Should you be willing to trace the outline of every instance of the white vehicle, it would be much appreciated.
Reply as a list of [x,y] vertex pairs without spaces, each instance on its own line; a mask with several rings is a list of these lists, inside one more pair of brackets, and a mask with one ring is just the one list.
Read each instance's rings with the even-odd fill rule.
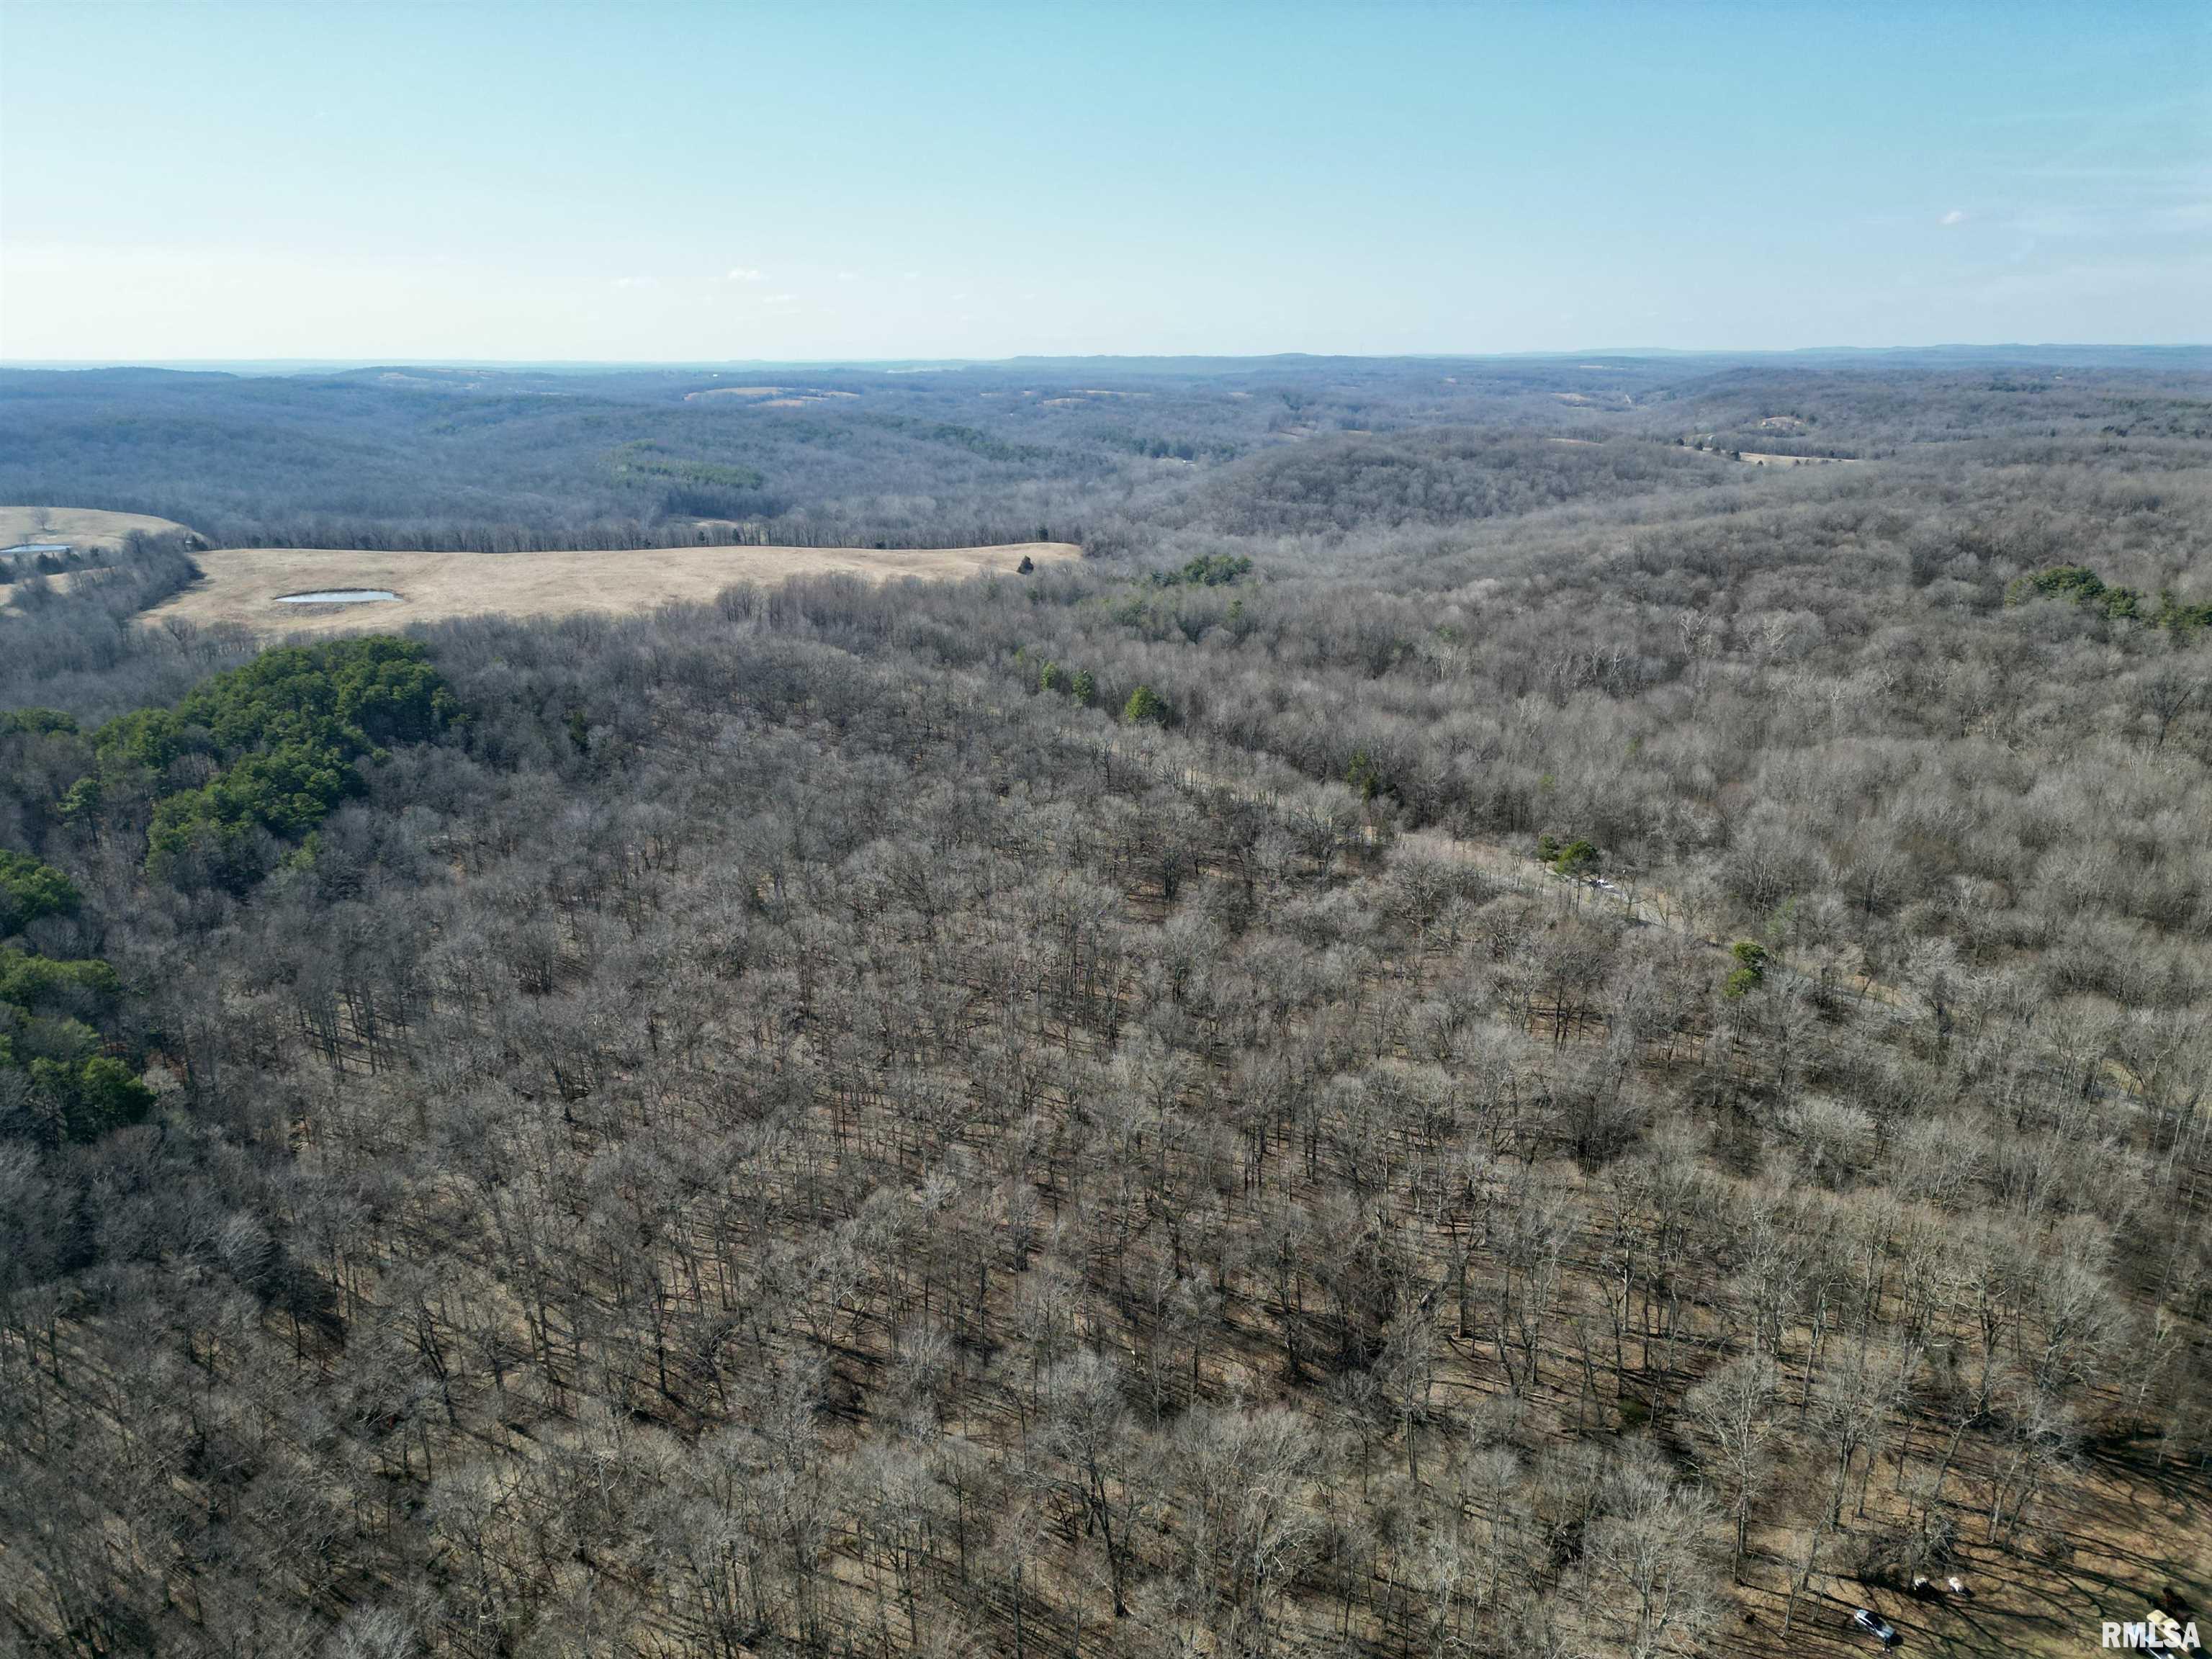
[[1862,1607],[1855,1610],[1851,1617],[1852,1625],[1875,1638],[1885,1650],[1895,1646],[1899,1638],[1894,1627],[1869,1609]]

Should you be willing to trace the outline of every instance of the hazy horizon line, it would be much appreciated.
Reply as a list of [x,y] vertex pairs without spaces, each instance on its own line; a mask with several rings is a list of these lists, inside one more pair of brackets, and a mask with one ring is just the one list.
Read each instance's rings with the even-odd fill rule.
[[426,355],[179,357],[0,357],[0,370],[72,372],[137,368],[156,370],[425,368],[431,369],[712,369],[778,368],[923,368],[954,369],[1028,364],[1145,362],[1223,363],[1555,361],[1577,358],[1761,358],[1825,356],[1861,357],[1914,354],[1966,356],[2059,352],[2124,355],[2212,352],[2212,341],[2177,340],[2151,343],[2059,341],[1774,347],[1593,346],[1543,350],[1225,353],[1172,352],[1021,353],[996,357],[927,356],[744,358],[633,357],[458,357]]

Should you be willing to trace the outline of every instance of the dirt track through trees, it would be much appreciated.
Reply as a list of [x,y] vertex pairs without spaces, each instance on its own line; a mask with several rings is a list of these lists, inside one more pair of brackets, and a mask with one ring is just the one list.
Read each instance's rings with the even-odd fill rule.
[[[1371,847],[1387,836],[1395,848],[1439,862],[1475,867],[1494,880],[1523,892],[1547,892],[1618,912],[1631,927],[1656,927],[1688,939],[1719,955],[1726,955],[1729,941],[1712,939],[1690,927],[1669,895],[1644,883],[1562,877],[1498,841],[1458,836],[1437,827],[1392,833],[1364,810],[1352,792],[1332,784],[1308,783],[1318,795],[1340,793],[1335,812],[1347,823],[1357,821],[1357,837]],[[1283,792],[1223,771],[1167,759],[1138,745],[1117,740],[1106,747],[1116,758],[1134,761],[1182,789],[1220,792],[1279,811],[1284,804]],[[1883,1011],[1897,1022],[1908,1023],[1922,1011],[1916,997],[1903,988],[1862,975],[1850,988],[1860,1005]],[[1765,971],[1781,983],[1802,991],[1825,990],[1832,997],[1841,992],[1781,961],[1770,960]]]

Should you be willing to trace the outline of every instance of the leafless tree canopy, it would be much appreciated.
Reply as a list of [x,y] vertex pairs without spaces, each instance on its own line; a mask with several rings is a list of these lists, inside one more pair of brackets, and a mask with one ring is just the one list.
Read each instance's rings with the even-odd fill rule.
[[810,580],[642,618],[445,623],[409,651],[270,659],[252,641],[134,623],[191,576],[189,545],[142,539],[64,590],[27,574],[0,627],[0,1627],[27,1653],[399,1656],[1775,1654],[1838,1642],[1856,1605],[1955,1651],[2008,1650],[2208,1594],[2207,1097],[2212,1034],[2212,371],[2178,354],[1971,362],[1011,366],[897,381],[836,370],[799,407],[691,399],[705,378],[520,376],[499,386],[0,375],[0,495],[159,513],[227,541],[499,547],[703,533],[776,540],[1079,538],[1081,563],[945,586]]

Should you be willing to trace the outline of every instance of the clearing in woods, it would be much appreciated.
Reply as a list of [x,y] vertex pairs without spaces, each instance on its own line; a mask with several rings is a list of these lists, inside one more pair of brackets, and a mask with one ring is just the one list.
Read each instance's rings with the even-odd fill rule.
[[120,548],[125,537],[133,529],[151,535],[185,531],[187,526],[149,515],[82,507],[0,505],[0,549],[24,544],[63,543],[77,550]]
[[[745,582],[771,583],[798,575],[846,572],[873,581],[908,577],[954,579],[988,572],[1012,574],[1025,556],[1039,566],[1079,558],[1079,549],[1062,543],[1028,543],[998,546],[921,550],[717,546],[491,554],[299,549],[222,549],[197,556],[205,578],[146,614],[153,625],[178,619],[204,627],[228,623],[270,634],[372,631],[489,612],[511,617],[556,617],[586,611],[622,613],[647,611],[670,602],[709,600],[723,588]],[[395,599],[364,603],[285,603],[286,596],[344,590],[389,590]]]

